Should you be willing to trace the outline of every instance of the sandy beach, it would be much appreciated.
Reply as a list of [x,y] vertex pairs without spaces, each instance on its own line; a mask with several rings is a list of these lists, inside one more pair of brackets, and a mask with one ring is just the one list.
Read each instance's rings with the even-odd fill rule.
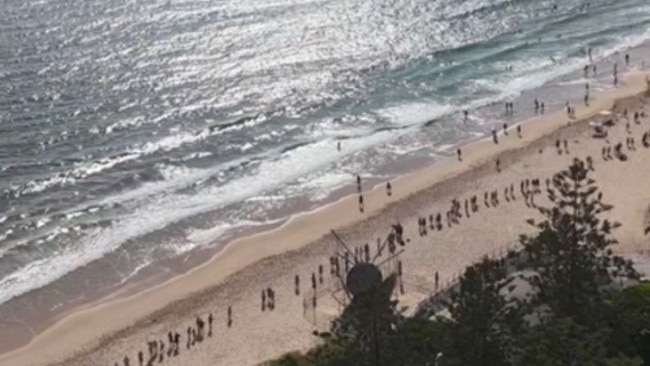
[[[319,338],[311,334],[314,329],[323,330],[340,309],[330,294],[336,287],[336,279],[330,276],[328,258],[337,252],[339,246],[329,230],[335,229],[348,244],[359,247],[368,242],[373,254],[377,239],[384,239],[394,223],[401,222],[409,241],[400,257],[404,270],[404,294],[398,294],[401,304],[412,309],[435,289],[434,276],[438,273],[442,284],[452,280],[469,264],[486,255],[497,255],[516,243],[518,236],[532,229],[524,220],[536,217],[537,212],[526,204],[520,192],[520,181],[538,178],[542,182],[577,158],[593,157],[595,171],[593,175],[604,194],[604,201],[615,206],[610,216],[624,225],[615,232],[621,253],[637,259],[650,257],[650,242],[642,230],[649,220],[650,192],[650,150],[641,145],[641,135],[650,129],[650,110],[642,94],[646,89],[646,74],[631,71],[622,86],[595,95],[588,106],[576,102],[576,119],[569,124],[565,109],[541,115],[522,124],[522,138],[511,125],[507,136],[499,131],[499,144],[494,144],[490,138],[462,146],[462,161],[452,158],[392,181],[392,196],[387,196],[383,182],[375,187],[364,187],[364,213],[359,212],[357,195],[352,195],[312,212],[295,217],[278,229],[233,241],[212,260],[186,274],[136,295],[90,306],[74,312],[35,338],[25,347],[0,356],[0,365],[122,365],[126,355],[132,365],[138,365],[138,351],[147,355],[147,341],[166,340],[169,331],[181,333],[180,355],[163,359],[165,365],[255,365],[290,351],[305,350],[317,343]],[[443,216],[455,197],[462,203],[474,195],[478,196],[479,210],[448,228]],[[211,312],[214,316],[214,335],[187,350],[186,333],[198,315],[205,320]],[[626,137],[635,137],[635,149],[622,148],[629,160],[602,159],[602,147],[625,143]],[[606,140],[590,138],[589,120],[617,119]],[[317,272],[320,264],[324,267],[323,282],[319,284],[317,311],[305,307],[304,301],[311,297],[310,276]],[[442,213],[444,226],[440,231],[427,228],[427,235],[418,235],[417,218]],[[261,311],[260,292],[269,286],[276,293],[274,310]],[[498,191],[499,203],[486,208],[483,201],[484,192]],[[514,185],[515,199],[504,200],[503,190]],[[559,154],[554,145],[558,141],[567,141],[567,150]],[[300,296],[294,293],[294,278],[298,274],[301,280]],[[632,120],[633,112],[646,112],[637,124]],[[232,307],[232,325],[227,324],[227,308]],[[536,199],[537,204],[545,204],[542,193]],[[497,158],[500,162],[500,173],[495,166]],[[614,108],[611,115],[600,113]],[[622,117],[625,109],[629,118]]]

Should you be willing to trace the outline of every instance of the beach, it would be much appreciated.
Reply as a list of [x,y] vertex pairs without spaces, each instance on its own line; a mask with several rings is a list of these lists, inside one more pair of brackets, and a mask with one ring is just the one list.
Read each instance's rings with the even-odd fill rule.
[[[576,103],[577,118],[569,125],[565,110],[549,111],[522,124],[522,138],[517,137],[514,127],[510,125],[508,137],[499,130],[499,144],[494,144],[490,138],[462,146],[462,161],[450,158],[392,181],[392,196],[387,196],[384,181],[371,188],[364,186],[364,213],[359,212],[356,195],[348,195],[329,205],[295,217],[275,230],[235,240],[206,264],[136,295],[90,305],[67,316],[32,340],[27,346],[0,356],[1,365],[120,365],[126,355],[136,365],[138,351],[147,352],[147,341],[167,339],[167,333],[174,330],[182,335],[180,355],[163,360],[167,365],[254,365],[291,351],[305,351],[320,340],[311,333],[316,329],[323,331],[340,309],[327,292],[336,288],[336,280],[330,276],[328,258],[341,250],[329,230],[335,229],[346,243],[356,247],[368,243],[373,254],[377,238],[385,238],[394,223],[402,223],[408,242],[399,258],[403,265],[404,294],[397,294],[401,304],[413,309],[435,289],[434,276],[438,273],[442,284],[452,281],[468,265],[486,255],[499,255],[516,244],[519,235],[533,230],[524,220],[539,217],[535,210],[525,204],[519,192],[519,184],[524,179],[545,179],[569,165],[572,159],[590,156],[594,159],[594,177],[603,193],[604,201],[615,206],[608,216],[624,225],[615,232],[619,253],[642,260],[648,256],[649,244],[643,232],[650,204],[650,167],[647,163],[650,151],[640,144],[641,133],[650,130],[650,115],[642,117],[638,125],[629,117],[636,111],[650,112],[641,94],[646,88],[645,73],[631,72],[622,86],[594,95],[588,107]],[[453,197],[463,201],[474,195],[478,196],[479,211],[442,230],[429,230],[426,236],[417,235],[417,218],[446,212]],[[185,332],[198,315],[204,319],[211,313],[215,316],[214,335],[186,349]],[[629,136],[636,138],[636,150],[626,151],[628,161],[604,160],[601,156],[602,147],[624,141]],[[304,305],[310,297],[309,277],[318,271],[319,264],[325,268],[316,311]],[[590,138],[589,120],[618,119],[606,140]],[[269,287],[276,293],[275,309],[260,310],[260,292]],[[495,190],[500,194],[497,207],[483,207],[483,193]],[[516,200],[505,201],[502,190],[514,184]],[[555,142],[567,140],[569,153],[557,154]],[[628,109],[631,134],[626,133],[623,109]],[[301,280],[301,295],[295,295],[294,279],[297,274]],[[232,307],[232,324],[228,328],[226,311]],[[538,196],[536,204],[544,204],[543,194]],[[599,114],[616,106],[611,115]],[[500,173],[495,168],[496,158],[500,161]]]

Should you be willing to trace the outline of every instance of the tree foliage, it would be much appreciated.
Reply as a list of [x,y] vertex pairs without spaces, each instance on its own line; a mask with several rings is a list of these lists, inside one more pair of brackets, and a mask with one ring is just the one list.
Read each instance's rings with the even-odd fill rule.
[[496,365],[504,363],[505,356],[503,344],[504,340],[503,325],[508,316],[514,309],[503,295],[513,278],[508,278],[506,268],[501,261],[497,261],[484,258],[481,262],[467,268],[460,280],[458,291],[453,292],[449,309],[454,325],[457,352],[463,365]]
[[542,207],[537,210],[546,218],[538,223],[531,222],[541,231],[533,236],[522,236],[521,241],[529,258],[529,265],[535,273],[527,279],[535,290],[534,304],[546,306],[553,315],[586,321],[588,317],[596,314],[604,303],[607,290],[620,278],[639,278],[629,261],[613,254],[610,247],[618,242],[611,236],[612,230],[621,225],[599,217],[613,207],[602,202],[602,197],[583,162],[577,159],[569,168],[556,174],[552,181],[552,187],[548,189],[548,198],[554,205],[549,208]]

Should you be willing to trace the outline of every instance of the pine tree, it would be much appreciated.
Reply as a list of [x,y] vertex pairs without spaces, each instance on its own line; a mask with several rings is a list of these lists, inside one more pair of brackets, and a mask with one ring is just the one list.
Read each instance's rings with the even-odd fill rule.
[[532,303],[539,308],[540,304],[557,317],[567,317],[584,321],[598,313],[598,307],[604,303],[606,291],[616,280],[622,277],[634,278],[638,277],[630,262],[612,253],[611,246],[618,243],[611,236],[611,231],[621,224],[599,219],[601,213],[611,210],[612,206],[603,203],[594,180],[588,177],[589,171],[581,160],[576,159],[569,168],[556,174],[552,181],[552,187],[548,189],[548,197],[554,206],[550,208],[537,208],[546,219],[539,223],[528,221],[541,230],[536,236],[522,236],[521,241],[529,258],[530,265],[535,273],[527,278],[535,291]]
[[378,363],[386,346],[386,339],[394,335],[397,328],[404,319],[401,311],[397,309],[397,301],[390,298],[396,283],[396,275],[391,275],[379,285],[363,293],[355,295],[349,304],[338,319],[333,322],[332,330],[335,340],[348,345],[359,351],[360,357],[356,364],[365,364],[374,365]]

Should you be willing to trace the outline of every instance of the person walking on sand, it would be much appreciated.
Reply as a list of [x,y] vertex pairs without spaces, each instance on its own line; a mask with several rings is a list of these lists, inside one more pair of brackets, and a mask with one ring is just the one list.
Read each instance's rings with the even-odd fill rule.
[[625,59],[626,67],[629,67],[630,59],[630,57],[628,53],[625,54]]
[[435,290],[438,291],[439,289],[439,274],[437,270],[435,273],[435,281],[434,279],[435,283]]
[[501,171],[501,167],[500,160],[498,157],[496,161],[496,166],[497,172],[500,172]]
[[233,322],[232,317],[232,307],[230,306],[228,306],[227,315],[227,320],[228,318],[227,324],[228,328],[231,328]]
[[211,313],[209,313],[208,320],[208,337],[212,337],[212,330],[213,318],[213,314]]
[[520,138],[524,137],[522,135],[522,132],[521,125],[519,124],[516,129],[518,137]]
[[359,194],[358,204],[359,206],[359,210],[362,214],[364,211],[364,202],[363,195],[361,194]]
[[174,340],[172,332],[170,332],[172,331],[168,332],[168,341],[169,345],[167,353],[167,356],[170,357],[172,356],[174,350],[173,345],[174,347]]
[[362,189],[361,188],[361,179],[360,175],[357,175],[356,179],[357,183],[357,189],[359,193],[360,193]]
[[504,123],[503,126],[503,131],[504,135],[508,136],[506,135],[508,135],[507,128],[508,130],[508,126],[507,123]]
[[457,155],[458,161],[462,161],[462,152],[460,148],[458,148],[457,151]]
[[540,104],[537,98],[535,98],[534,103],[534,109],[536,115],[539,112]]
[[386,183],[386,193],[388,197],[389,195],[389,198],[392,194],[392,186],[390,182],[390,181]]
[[[165,346],[163,341],[159,341],[160,348],[159,355],[158,363],[162,363],[164,359],[164,350]],[[126,366],[128,366],[127,364]]]
[[491,132],[492,134],[493,142],[496,144],[498,144],[498,140],[497,133],[496,129],[493,127]]

